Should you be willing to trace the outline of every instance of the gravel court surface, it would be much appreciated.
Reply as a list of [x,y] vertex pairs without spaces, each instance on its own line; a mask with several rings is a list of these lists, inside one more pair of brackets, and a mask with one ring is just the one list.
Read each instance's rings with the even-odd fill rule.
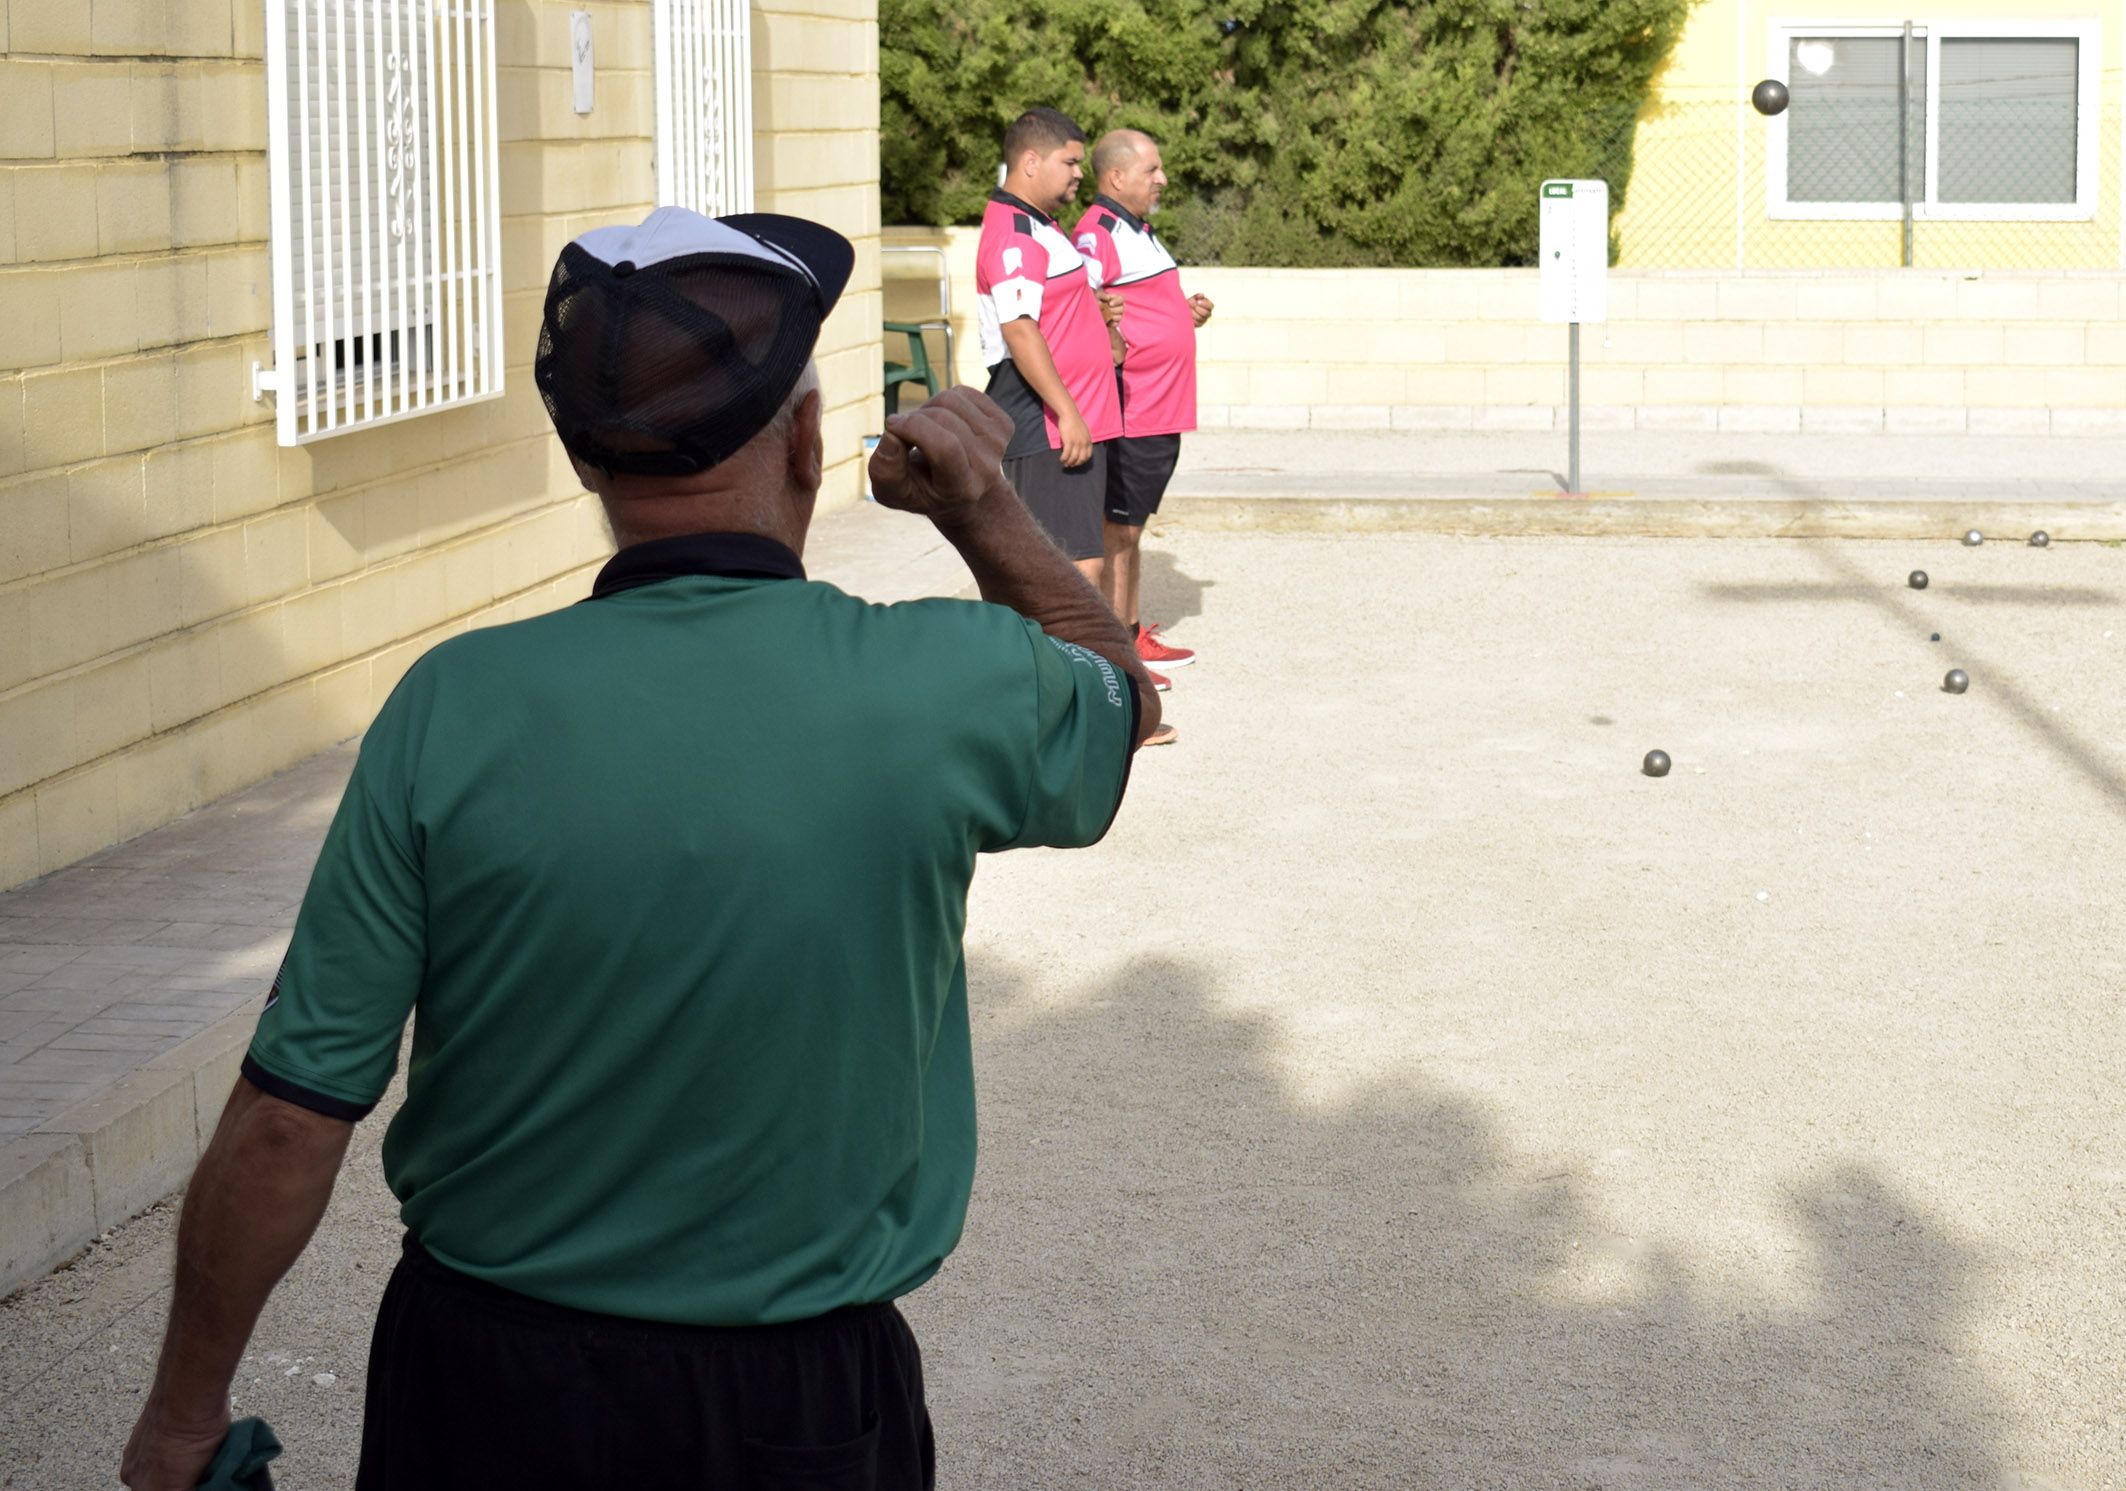
[[[2083,545],[1294,538],[1175,531],[1148,548],[1147,610],[1203,654],[1167,698],[1181,744],[1145,754],[1114,833],[1093,852],[996,857],[976,881],[969,943],[985,1146],[966,1243],[906,1308],[925,1344],[946,1487],[2111,1487],[2126,1484],[2126,1037],[2120,869],[2126,862],[2126,551]],[[107,1486],[160,1332],[174,1210],[159,1209],[0,1310],[0,1486]],[[295,1489],[349,1482],[370,1316],[397,1242],[367,1123],[320,1238],[270,1306],[239,1384],[239,1410],[265,1412],[290,1444],[280,1481]],[[1675,758],[1665,780],[1637,772],[1651,747]],[[1973,675],[1967,696],[1938,692],[1952,665]]]

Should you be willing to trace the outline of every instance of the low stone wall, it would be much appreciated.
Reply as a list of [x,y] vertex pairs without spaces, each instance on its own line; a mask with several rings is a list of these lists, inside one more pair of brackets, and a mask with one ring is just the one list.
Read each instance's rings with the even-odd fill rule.
[[[1614,271],[1608,322],[1582,329],[1582,407],[1587,427],[1746,431],[2126,435],[2126,273],[1859,271]],[[1536,270],[1284,270],[1207,268],[1183,271],[1186,288],[1212,296],[1219,310],[1199,339],[1200,417],[1205,428],[1551,428],[1564,423],[1568,329],[1539,321]],[[886,244],[938,244],[950,261],[959,378],[978,383],[985,377],[974,325],[973,229],[886,229]],[[934,259],[887,255],[887,315],[908,320],[935,313]],[[903,356],[898,337],[888,337],[887,358]]]

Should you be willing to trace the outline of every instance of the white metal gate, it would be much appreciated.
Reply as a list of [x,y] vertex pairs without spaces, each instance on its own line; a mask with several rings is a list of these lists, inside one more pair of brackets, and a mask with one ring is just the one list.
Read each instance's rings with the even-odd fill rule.
[[493,0],[268,0],[266,17],[275,367],[257,375],[255,392],[275,393],[279,443],[289,445],[500,395],[504,384]]
[[683,206],[710,216],[752,211],[754,196],[750,18],[747,0],[655,0],[653,14],[657,192],[659,204]]

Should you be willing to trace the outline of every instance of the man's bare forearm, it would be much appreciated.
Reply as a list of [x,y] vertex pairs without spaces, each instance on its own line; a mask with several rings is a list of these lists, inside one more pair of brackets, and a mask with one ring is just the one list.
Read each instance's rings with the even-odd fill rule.
[[220,1411],[236,1368],[268,1295],[307,1244],[325,1210],[354,1126],[270,1097],[240,1077],[189,1186],[181,1215],[173,1303],[153,1391],[154,1400],[175,1414],[193,1419]]
[[1086,647],[1127,674],[1140,697],[1139,741],[1157,727],[1161,713],[1158,697],[1128,631],[1101,597],[1042,530],[1000,473],[985,498],[936,522],[941,534],[955,547],[972,571],[984,600],[1009,607],[1033,621],[1052,637]]

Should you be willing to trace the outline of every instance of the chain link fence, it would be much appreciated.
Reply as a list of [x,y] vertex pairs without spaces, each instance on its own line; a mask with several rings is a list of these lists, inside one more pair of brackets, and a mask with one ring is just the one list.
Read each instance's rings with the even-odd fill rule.
[[[1670,66],[1640,118],[1605,141],[1600,169],[1620,207],[1613,220],[1613,254],[1620,267],[1760,269],[1892,268],[2126,270],[2126,148],[2120,103],[2126,75],[2101,55],[2105,34],[2096,17],[1982,22],[1920,17],[1894,24],[1781,23],[1737,0],[1707,0],[1693,14],[1693,33],[1727,31],[1727,57],[1706,44]],[[1765,78],[1782,85],[1769,114],[1752,105],[1752,93]]]

